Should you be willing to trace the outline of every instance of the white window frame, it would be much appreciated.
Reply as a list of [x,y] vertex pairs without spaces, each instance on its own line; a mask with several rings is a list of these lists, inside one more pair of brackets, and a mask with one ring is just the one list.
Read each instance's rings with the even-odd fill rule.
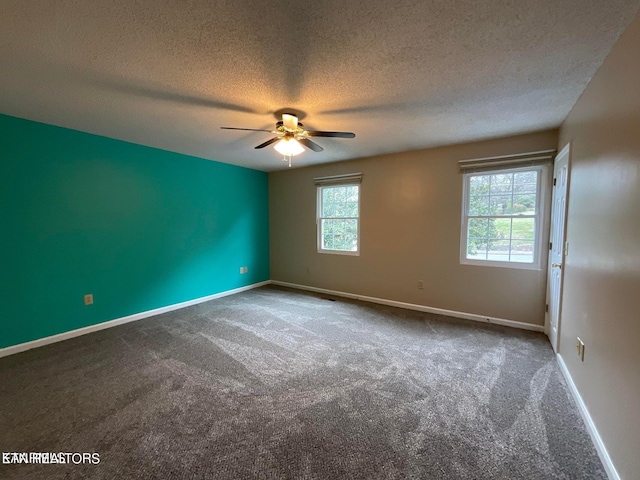
[[[543,164],[523,167],[506,167],[480,171],[463,173],[463,188],[460,248],[460,264],[470,265],[536,270],[542,270],[543,249],[546,244],[544,240],[544,233],[546,226],[548,203],[546,191],[549,178],[549,167]],[[469,215],[468,216],[469,204],[470,179],[472,176],[511,173],[538,170],[537,181],[536,210],[535,219],[534,256],[532,263],[506,261],[471,259],[467,259],[467,238]],[[518,215],[502,215],[498,218],[518,218]]]
[[[361,182],[354,182],[352,183],[343,183],[320,185],[317,186],[317,206],[316,210],[317,250],[318,253],[343,255],[356,256],[360,256],[360,227],[361,205]],[[322,222],[321,220],[326,218],[353,219],[357,219],[357,249],[353,251],[330,249],[322,248]],[[340,188],[343,187],[358,187],[358,217],[322,217],[321,215],[323,203],[322,198],[322,193],[324,189],[333,188]]]

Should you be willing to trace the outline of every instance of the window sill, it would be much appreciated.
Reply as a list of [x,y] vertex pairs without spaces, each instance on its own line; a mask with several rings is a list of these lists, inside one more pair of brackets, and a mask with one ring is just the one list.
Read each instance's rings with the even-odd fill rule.
[[318,253],[327,254],[343,255],[350,256],[359,256],[361,252],[357,251],[333,250],[323,249],[322,249],[318,249],[317,251]]
[[494,261],[488,260],[473,260],[464,258],[460,260],[460,265],[466,265],[488,267],[497,267],[513,269],[528,270],[535,270],[539,271],[543,268],[537,263],[531,263],[509,262]]

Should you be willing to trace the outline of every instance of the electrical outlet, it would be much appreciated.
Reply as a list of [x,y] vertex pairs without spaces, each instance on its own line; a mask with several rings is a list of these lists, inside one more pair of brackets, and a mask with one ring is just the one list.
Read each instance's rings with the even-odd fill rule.
[[585,349],[585,345],[583,341],[578,337],[577,338],[577,345],[576,345],[578,356],[580,357],[581,361],[584,361]]
[[240,274],[246,274],[248,271],[248,267],[244,266],[243,266],[241,267],[240,268]]
[[84,305],[92,305],[94,302],[93,298],[93,294],[85,294],[84,297]]
[[423,280],[419,280],[418,283],[418,289],[424,289],[424,282]]

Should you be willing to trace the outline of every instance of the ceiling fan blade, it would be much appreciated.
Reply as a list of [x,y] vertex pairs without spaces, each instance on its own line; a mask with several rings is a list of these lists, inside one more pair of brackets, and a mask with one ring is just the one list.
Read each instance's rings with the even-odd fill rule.
[[283,114],[282,116],[284,129],[285,128],[289,131],[294,131],[297,129],[298,125],[298,119],[295,115],[287,114]]
[[307,138],[302,137],[304,138],[299,138],[298,140],[301,144],[314,151],[315,152],[320,152],[324,150],[321,146],[312,141]]
[[222,129],[234,130],[253,131],[257,131],[266,132],[275,133],[275,131],[262,129],[241,128],[232,127],[219,127]]
[[280,137],[275,137],[253,148],[257,149],[261,149],[266,147],[280,140]]
[[347,138],[355,138],[355,133],[349,132],[340,132],[320,131],[307,131],[308,136],[321,137],[326,137]]

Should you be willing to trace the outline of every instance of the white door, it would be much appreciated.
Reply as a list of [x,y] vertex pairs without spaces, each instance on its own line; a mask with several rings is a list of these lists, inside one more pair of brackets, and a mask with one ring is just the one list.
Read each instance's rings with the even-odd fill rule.
[[569,181],[569,144],[557,156],[554,163],[554,183],[552,195],[552,205],[550,235],[550,246],[548,272],[548,295],[549,335],[554,351],[558,353],[561,312],[563,278],[564,268],[564,259],[568,245],[565,243],[567,200]]

